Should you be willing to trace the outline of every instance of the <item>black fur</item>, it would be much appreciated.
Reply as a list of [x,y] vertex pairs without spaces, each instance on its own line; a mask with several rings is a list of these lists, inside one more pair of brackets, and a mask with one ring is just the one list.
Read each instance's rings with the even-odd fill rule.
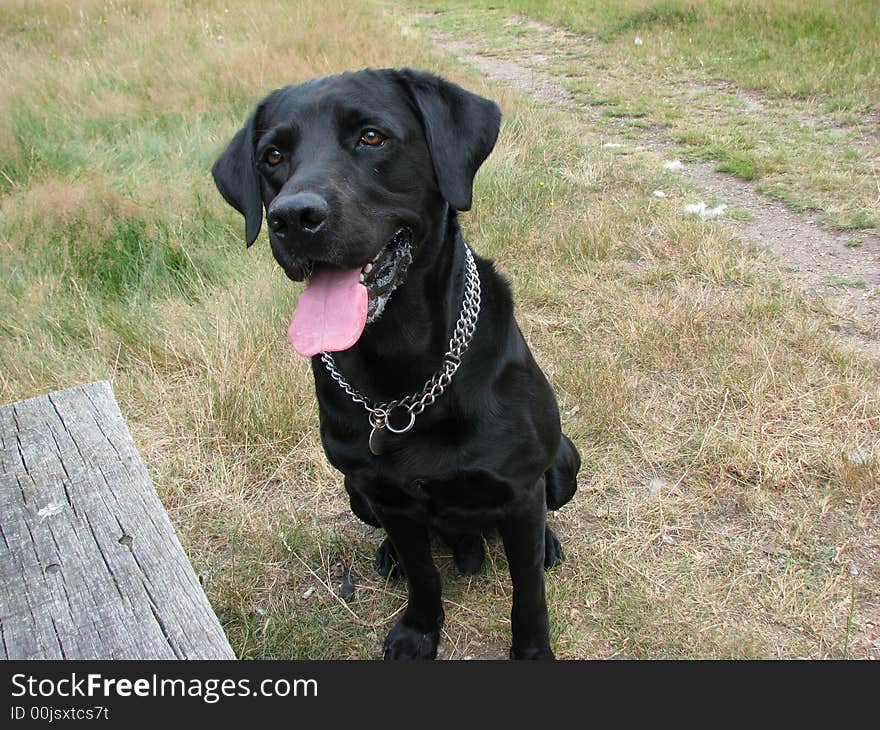
[[[474,174],[495,145],[501,114],[492,102],[430,74],[403,69],[347,73],[280,89],[266,97],[212,168],[223,198],[245,216],[248,245],[257,237],[263,216],[288,210],[293,199],[322,200],[319,220],[269,237],[276,260],[293,280],[302,280],[313,264],[355,268],[371,260],[403,225],[413,230],[414,257],[403,284],[393,293],[381,317],[367,327],[354,347],[334,355],[338,366],[352,385],[377,403],[415,393],[440,366],[462,303],[465,260],[456,211],[470,209]],[[369,426],[366,410],[353,402],[328,375],[318,356],[312,359],[323,446],[332,465],[343,473],[353,512],[368,524],[383,527],[389,536],[377,552],[377,568],[384,575],[405,574],[409,595],[407,610],[385,640],[385,658],[434,658],[443,621],[440,578],[431,558],[430,533],[437,532],[449,545],[462,573],[479,572],[484,558],[483,535],[499,531],[508,559],[513,583],[512,658],[551,658],[543,570],[562,562],[562,547],[546,525],[546,509],[557,509],[573,497],[580,460],[573,443],[562,435],[555,395],[532,356],[516,322],[510,288],[488,260],[476,256],[482,289],[482,308],[474,338],[448,390],[419,416],[412,431],[399,436],[386,434],[387,453],[375,457],[368,448]],[[380,131],[386,141],[375,147],[362,143],[366,128]]]

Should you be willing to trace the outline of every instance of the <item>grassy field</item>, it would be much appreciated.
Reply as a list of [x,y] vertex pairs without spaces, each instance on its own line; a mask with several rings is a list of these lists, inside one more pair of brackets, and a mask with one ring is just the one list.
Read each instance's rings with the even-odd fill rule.
[[[294,355],[284,335],[297,292],[274,264],[264,236],[246,252],[240,217],[223,203],[209,176],[210,164],[256,100],[276,86],[349,68],[407,65],[430,68],[499,101],[506,116],[498,146],[477,179],[474,211],[462,217],[470,241],[512,278],[522,328],[558,393],[565,426],[585,457],[579,494],[551,520],[566,549],[567,562],[548,576],[554,648],[565,658],[880,657],[880,366],[840,347],[828,332],[838,323],[823,302],[802,296],[718,225],[685,216],[650,195],[661,179],[644,157],[616,155],[601,146],[601,132],[584,119],[537,108],[500,85],[490,85],[430,45],[409,14],[426,6],[304,0],[296,3],[143,2],[5,3],[0,10],[0,345],[0,403],[97,378],[108,378],[185,547],[240,658],[369,658],[379,656],[382,639],[406,600],[403,585],[381,581],[370,566],[379,535],[350,515],[340,478],[323,459],[308,363]],[[787,29],[794,2],[750,3],[771,16],[743,27],[763,29],[768,40],[746,44],[727,23],[723,42],[744,50],[756,44],[770,54],[758,64],[733,55],[726,78],[765,90],[769,98],[840,107],[835,113],[861,115],[876,101],[876,66],[864,55],[846,64],[852,45],[874,42],[869,3],[821,3],[828,27],[801,44]],[[492,544],[483,575],[457,578],[448,555],[437,553],[445,584],[444,658],[503,657],[508,646],[510,587],[502,550]],[[680,33],[685,25],[711,45],[703,24],[751,16],[710,3],[681,4],[581,3],[594,14],[564,15],[563,3],[507,3],[511,11],[601,30],[602,54],[633,46],[632,33]],[[807,74],[774,52],[771,37],[811,53]],[[348,605],[336,596],[345,566],[357,576],[357,598]],[[850,39],[838,6],[863,13]],[[442,22],[477,23],[466,6]]]
[[[875,108],[880,100],[880,62],[876,56],[880,37],[880,9],[873,0],[817,0],[808,4],[797,0],[624,0],[609,2],[592,0],[501,0],[488,10],[516,14],[562,26],[607,44],[620,56],[625,56],[635,36],[656,41],[648,54],[638,62],[655,73],[689,67],[775,95],[804,97],[826,96],[831,109],[849,108],[859,111]],[[470,0],[437,0],[420,4],[424,9],[487,10],[486,5]]]
[[[740,0],[734,3],[711,0],[627,0],[618,3],[518,0],[495,3],[490,11],[474,0],[419,2],[423,26],[470,35],[483,52],[502,59],[512,54],[543,59],[542,68],[561,78],[577,102],[601,113],[607,129],[635,139],[661,132],[666,139],[687,145],[691,158],[716,160],[718,169],[759,183],[759,188],[797,209],[815,211],[821,221],[839,229],[880,229],[880,114],[880,5],[870,0],[843,3],[832,0],[810,3],[779,0]],[[576,35],[548,39],[541,29],[515,21],[523,15],[575,31]]]

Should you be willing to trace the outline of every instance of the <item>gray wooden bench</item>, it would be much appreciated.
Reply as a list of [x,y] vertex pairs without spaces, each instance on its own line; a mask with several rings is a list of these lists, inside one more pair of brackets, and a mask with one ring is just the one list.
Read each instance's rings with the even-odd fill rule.
[[107,382],[97,382],[0,407],[0,659],[233,659],[234,654],[161,504]]

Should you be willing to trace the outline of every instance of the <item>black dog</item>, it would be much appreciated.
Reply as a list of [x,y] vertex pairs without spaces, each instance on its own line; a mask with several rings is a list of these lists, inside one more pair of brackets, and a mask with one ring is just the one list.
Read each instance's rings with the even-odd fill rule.
[[408,608],[384,641],[385,658],[434,658],[444,618],[440,577],[432,561],[430,535],[434,530],[450,545],[458,568],[467,574],[479,571],[484,559],[483,534],[500,531],[513,582],[511,658],[552,658],[543,571],[562,562],[561,545],[546,524],[546,512],[571,500],[581,459],[569,438],[561,435],[556,396],[532,356],[516,322],[509,286],[489,261],[472,255],[457,224],[457,212],[471,209],[473,176],[494,146],[502,117],[496,104],[426,72],[385,69],[342,74],[276,90],[263,99],[212,168],[215,181],[225,200],[244,216],[248,246],[258,237],[265,207],[273,255],[291,280],[311,282],[299,301],[289,335],[297,351],[312,358],[323,446],[330,463],[344,474],[352,510],[363,522],[384,528],[388,536],[377,553],[377,568],[386,576],[400,565],[408,583]]

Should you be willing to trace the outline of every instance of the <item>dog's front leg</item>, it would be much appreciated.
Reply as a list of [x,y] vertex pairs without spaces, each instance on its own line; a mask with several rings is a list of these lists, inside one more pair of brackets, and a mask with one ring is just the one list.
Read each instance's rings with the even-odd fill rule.
[[546,602],[544,575],[546,510],[544,496],[544,477],[521,503],[500,522],[499,528],[508,562],[513,586],[513,601],[511,614],[512,642],[510,653],[511,659],[553,659],[554,655],[549,645],[549,620]]
[[441,598],[441,580],[431,555],[428,527],[402,515],[378,512],[377,516],[385,529],[403,567],[408,587],[408,606],[403,616],[387,635],[384,646],[384,659],[435,659],[444,616]]

